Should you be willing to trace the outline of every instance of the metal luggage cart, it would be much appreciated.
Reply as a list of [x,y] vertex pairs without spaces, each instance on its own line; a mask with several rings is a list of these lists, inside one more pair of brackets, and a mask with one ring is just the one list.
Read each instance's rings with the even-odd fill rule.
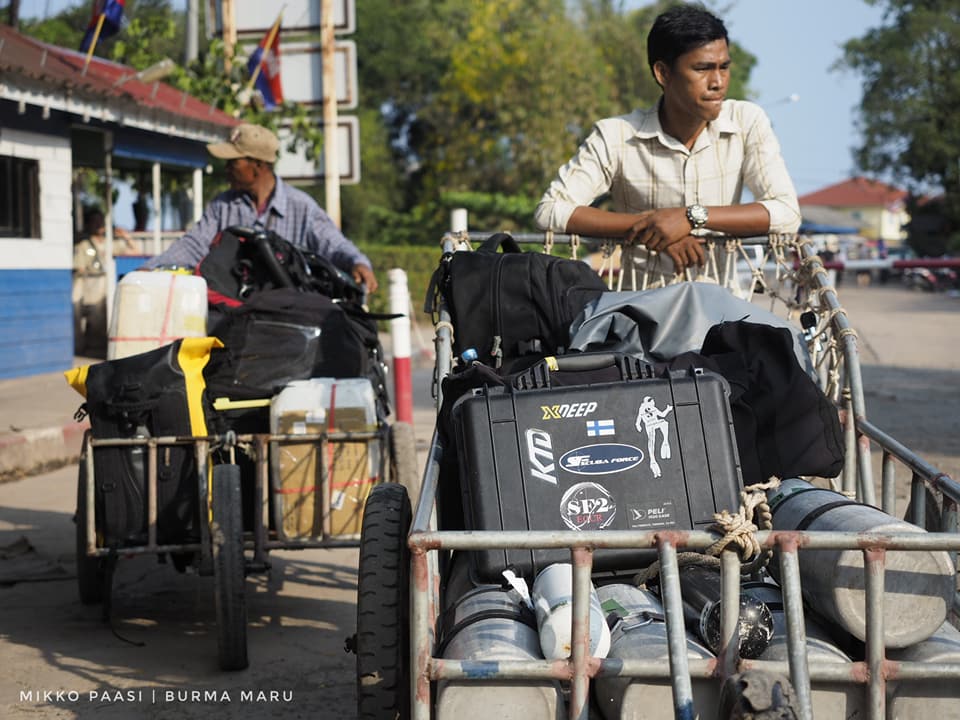
[[[222,670],[239,670],[248,667],[245,576],[270,571],[270,551],[359,546],[359,532],[336,534],[330,523],[330,493],[327,454],[353,443],[379,442],[379,465],[375,483],[404,484],[412,490],[417,486],[414,428],[408,423],[382,421],[371,431],[290,434],[257,433],[204,436],[93,439],[88,431],[83,443],[79,469],[76,526],[77,575],[81,601],[88,604],[109,601],[113,572],[119,557],[149,554],[170,557],[179,572],[191,567],[200,576],[213,576],[219,663]],[[141,448],[145,458],[147,537],[143,544],[104,547],[95,512],[94,452],[105,447]],[[191,445],[196,461],[195,481],[199,512],[196,535],[181,542],[158,542],[158,459],[166,448]],[[271,461],[286,444],[313,445],[323,522],[321,531],[307,536],[292,536],[283,529],[281,484],[277,473],[271,471]],[[237,461],[242,453],[252,462],[252,508],[246,508],[253,525],[245,528],[241,471]]]
[[[437,526],[437,495],[444,449],[435,429],[419,494],[413,508],[402,487],[378,487],[368,500],[361,543],[358,610],[358,705],[360,718],[436,718],[438,685],[452,682],[490,686],[484,706],[476,708],[476,717],[490,713],[498,688],[546,682],[563,688],[557,716],[591,719],[590,687],[598,679],[619,677],[671,687],[673,707],[658,710],[677,718],[709,717],[717,708],[694,707],[693,681],[719,685],[736,673],[752,669],[785,674],[795,689],[794,711],[805,720],[813,718],[811,683],[826,683],[849,690],[859,699],[856,714],[837,718],[864,717],[874,720],[892,717],[891,696],[898,685],[932,681],[947,698],[945,707],[960,708],[960,660],[896,660],[889,658],[883,644],[885,559],[887,551],[947,551],[955,569],[960,545],[957,511],[960,485],[867,420],[855,335],[819,258],[801,235],[750,239],[708,238],[706,267],[680,277],[658,271],[657,257],[643,257],[633,248],[617,249],[617,242],[548,234],[514,236],[518,242],[540,244],[545,253],[565,244],[574,258],[589,241],[600,258],[598,269],[613,290],[647,289],[677,282],[712,281],[801,325],[821,387],[841,414],[846,445],[845,464],[836,488],[864,503],[876,505],[870,449],[882,453],[881,507],[893,515],[897,471],[911,472],[912,500],[906,521],[942,531],[866,533],[762,530],[752,534],[762,551],[777,550],[787,630],[788,660],[778,662],[740,659],[736,640],[742,560],[730,547],[721,552],[722,600],[721,650],[714,659],[688,660],[677,555],[681,551],[704,551],[721,537],[715,532],[564,531],[508,532],[451,530]],[[451,552],[495,548],[567,548],[573,565],[572,655],[568,660],[483,660],[442,657],[437,648],[442,622],[444,575]],[[659,559],[670,661],[589,658],[589,601],[594,549],[655,548]],[[808,662],[799,558],[808,551],[843,548],[863,553],[866,637],[861,660],[833,664]],[[442,401],[440,380],[453,368],[451,316],[442,305],[436,327],[436,408]],[[468,251],[488,234],[458,233],[443,237],[443,253]],[[947,622],[960,622],[960,593],[954,592]],[[513,716],[524,717],[529,708],[515,708]]]

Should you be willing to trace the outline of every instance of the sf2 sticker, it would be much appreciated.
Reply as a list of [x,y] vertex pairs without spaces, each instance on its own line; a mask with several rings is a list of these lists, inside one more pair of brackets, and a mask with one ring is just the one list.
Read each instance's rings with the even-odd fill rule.
[[530,466],[530,472],[533,477],[557,486],[554,455],[552,449],[552,440],[549,434],[542,430],[531,428],[526,430],[525,436],[528,459]]
[[579,417],[584,417],[591,414],[598,408],[598,402],[583,402],[581,403],[568,403],[552,405],[544,405],[540,406],[542,413],[542,420],[552,420],[565,419]]
[[673,410],[672,405],[668,405],[662,410],[657,408],[654,399],[646,395],[639,408],[636,423],[637,432],[647,432],[647,447],[650,460],[650,469],[655,478],[661,477],[662,473],[661,467],[657,461],[656,444],[657,435],[661,435],[661,441],[659,449],[659,458],[664,460],[670,459],[672,454],[669,442],[669,424],[665,418]]
[[596,475],[617,473],[625,471],[637,466],[642,462],[644,455],[640,449],[632,445],[616,443],[599,444],[583,446],[569,451],[562,456],[559,461],[561,468],[569,472],[582,475]]
[[572,530],[599,530],[609,527],[616,515],[617,507],[612,495],[602,486],[594,482],[583,482],[574,485],[566,491],[561,500],[560,510],[563,522]]

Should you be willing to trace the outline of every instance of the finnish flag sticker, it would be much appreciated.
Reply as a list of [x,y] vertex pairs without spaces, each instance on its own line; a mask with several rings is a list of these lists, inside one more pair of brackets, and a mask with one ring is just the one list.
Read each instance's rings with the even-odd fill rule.
[[615,425],[613,419],[602,419],[600,420],[591,420],[586,422],[587,433],[588,437],[611,436],[615,434]]

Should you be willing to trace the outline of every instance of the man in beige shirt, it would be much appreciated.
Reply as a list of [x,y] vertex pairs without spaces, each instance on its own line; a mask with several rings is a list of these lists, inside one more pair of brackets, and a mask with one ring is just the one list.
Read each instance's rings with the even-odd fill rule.
[[[726,99],[731,67],[727,31],[722,21],[699,6],[683,5],[669,9],[657,17],[648,36],[648,63],[663,93],[655,107],[599,121],[572,159],[562,167],[537,207],[535,218],[540,228],[586,236],[619,238],[668,255],[677,271],[705,261],[699,234],[706,230],[743,237],[797,231],[801,220],[796,194],[766,113],[754,103]],[[609,194],[613,210],[606,210],[592,205]],[[740,203],[744,186],[753,194],[754,202]]]

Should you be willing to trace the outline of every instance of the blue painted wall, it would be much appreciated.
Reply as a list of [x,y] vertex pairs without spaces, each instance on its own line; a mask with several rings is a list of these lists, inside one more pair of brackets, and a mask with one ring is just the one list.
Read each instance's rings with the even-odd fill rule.
[[72,274],[70,269],[44,270],[0,270],[0,368],[0,378],[12,378],[64,370],[73,366],[73,320],[71,298]]

